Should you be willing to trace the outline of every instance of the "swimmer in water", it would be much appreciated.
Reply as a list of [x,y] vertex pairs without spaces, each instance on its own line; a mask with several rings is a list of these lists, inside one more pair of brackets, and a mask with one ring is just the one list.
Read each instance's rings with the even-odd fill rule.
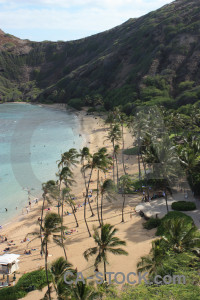
[[6,213],[8,210],[6,207],[5,209]]

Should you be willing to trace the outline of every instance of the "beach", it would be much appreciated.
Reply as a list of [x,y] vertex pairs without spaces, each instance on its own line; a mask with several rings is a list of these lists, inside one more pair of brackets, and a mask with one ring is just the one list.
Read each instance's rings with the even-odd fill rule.
[[[126,195],[125,218],[125,222],[121,224],[121,218],[122,196],[118,195],[111,203],[105,201],[103,212],[104,221],[113,225],[119,230],[117,235],[120,239],[125,240],[127,244],[124,248],[129,254],[128,256],[116,256],[112,255],[108,256],[109,264],[107,267],[107,271],[128,273],[137,271],[137,263],[140,259],[140,257],[148,254],[151,248],[151,243],[154,238],[154,230],[148,231],[143,228],[142,224],[144,221],[134,210],[135,206],[141,202],[142,195]],[[44,267],[44,258],[40,254],[40,239],[34,237],[31,233],[39,231],[38,221],[41,211],[42,200],[40,199],[38,204],[32,204],[30,212],[19,216],[13,219],[11,223],[4,227],[0,231],[0,235],[7,238],[8,241],[0,244],[0,253],[2,256],[4,248],[9,247],[10,249],[9,253],[20,254],[19,270],[16,274],[18,280],[24,273]],[[80,172],[81,164],[74,168],[74,178],[76,181],[72,189],[72,193],[76,196],[76,204],[81,206],[77,209],[77,218],[80,226],[77,229],[73,215],[69,206],[65,205],[65,211],[69,211],[71,214],[64,217],[64,224],[68,231],[72,230],[70,235],[66,235],[65,245],[68,259],[79,272],[82,272],[85,277],[91,276],[94,272],[94,259],[92,258],[87,262],[83,256],[83,252],[90,247],[94,246],[93,238],[89,238],[85,224],[83,214],[84,209],[83,205],[84,199],[83,195],[84,189],[84,181]],[[104,120],[100,117],[86,114],[85,110],[77,113],[80,124],[80,134],[85,137],[83,143],[89,148],[91,153],[95,152],[101,147],[106,147],[109,154],[112,154],[112,145],[106,138],[108,125],[104,125]],[[87,204],[87,218],[89,227],[92,233],[94,225],[98,226],[96,207],[96,194],[93,192],[92,201],[92,207],[96,216],[90,217],[91,213]],[[57,246],[51,241],[48,248],[48,262],[50,263],[60,256],[64,256],[63,249]],[[125,156],[125,163],[128,174],[138,173],[136,156]],[[125,129],[125,148],[130,148],[133,144],[133,138]],[[42,292],[35,291],[28,294],[24,299],[36,299]],[[91,189],[96,189],[96,185],[97,171],[93,171]],[[46,213],[49,206],[51,212],[57,212],[56,203],[46,206]],[[123,175],[122,164],[120,163],[119,175]],[[24,250],[32,250],[30,255],[24,254]],[[112,171],[106,177],[112,179]],[[121,162],[121,156],[119,152],[118,156],[119,162]],[[103,270],[101,265],[99,271]],[[102,178],[105,175],[101,174]]]

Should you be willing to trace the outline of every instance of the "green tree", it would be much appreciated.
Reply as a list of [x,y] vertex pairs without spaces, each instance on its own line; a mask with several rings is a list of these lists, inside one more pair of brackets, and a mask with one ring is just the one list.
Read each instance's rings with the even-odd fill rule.
[[71,294],[71,300],[93,300],[98,299],[98,297],[100,293],[94,289],[94,288],[87,284],[87,282],[85,279],[85,283],[81,281],[74,285]]
[[95,261],[95,266],[96,268],[99,264],[99,263],[103,262],[104,266],[104,277],[105,281],[107,280],[106,273],[106,264],[108,264],[108,259],[106,254],[111,253],[115,255],[128,255],[127,251],[121,248],[115,248],[122,245],[125,246],[126,242],[121,240],[117,237],[114,235],[116,234],[118,230],[113,226],[109,224],[104,224],[100,229],[100,233],[97,228],[94,228],[94,233],[93,237],[95,242],[98,246],[87,249],[83,254],[85,259],[88,260],[90,256],[97,255]]
[[118,142],[121,138],[121,133],[120,128],[118,124],[115,124],[111,127],[110,128],[108,133],[107,140],[108,140],[112,143],[113,149],[113,181],[115,184],[115,151],[114,153],[115,149],[115,145],[117,141]]
[[132,183],[131,179],[129,175],[123,175],[120,179],[119,185],[121,189],[123,197],[122,212],[122,222],[124,222],[124,210],[126,198],[126,194],[130,189],[132,185]]
[[50,198],[49,200],[48,194],[51,194],[53,190],[54,190],[56,185],[55,181],[51,180],[47,182],[42,184],[43,195],[42,193],[43,200],[41,212],[40,229],[41,245],[41,254],[43,253],[42,240],[42,236],[41,232],[43,224],[43,219],[45,203],[47,202],[50,203]]
[[69,288],[67,288],[66,284],[64,281],[64,276],[66,272],[70,272],[74,274],[75,274],[75,270],[72,268],[72,264],[67,261],[64,257],[60,257],[58,258],[52,262],[50,267],[49,270],[52,276],[52,280],[58,299],[58,300],[67,299],[65,298],[68,294],[69,297],[70,292],[71,292]]
[[103,223],[103,202],[105,196],[107,200],[107,201],[111,202],[115,197],[116,188],[114,182],[110,179],[106,179],[100,186],[99,190],[100,188],[101,200],[101,219],[100,224],[102,227]]
[[162,240],[164,240],[166,247],[167,249],[167,247],[171,250],[178,253],[187,251],[191,251],[197,248],[200,248],[200,236],[199,232],[197,228],[194,224],[189,223],[189,224],[182,219],[173,219],[165,221],[164,226],[168,229],[166,233],[162,236]]
[[[59,215],[55,213],[48,213],[45,217],[43,225],[39,224],[41,228],[41,233],[43,236],[42,244],[43,250],[43,251],[45,254],[45,269],[47,281],[48,289],[48,296],[50,300],[51,298],[51,292],[49,279],[48,268],[48,245],[50,237],[51,236],[53,236],[53,239],[56,244],[58,244],[58,241],[60,237],[60,236],[56,234],[61,231],[61,219]],[[32,234],[40,237],[40,234],[36,232],[32,233]]]
[[[107,153],[107,149],[105,147],[98,149],[98,152],[94,153],[91,157],[91,158],[85,166],[82,172],[84,172],[89,169],[90,170],[90,174],[88,184],[86,187],[86,192],[84,210],[84,217],[87,229],[90,237],[91,237],[91,235],[86,219],[86,202],[88,198],[89,193],[89,189],[91,181],[92,176],[94,169],[97,169],[102,171],[105,173],[109,167],[111,163],[111,161]],[[98,178],[97,180],[99,180]]]
[[161,243],[161,241],[157,240],[153,242],[152,243],[152,247],[149,255],[141,257],[141,261],[137,263],[137,270],[138,274],[140,272],[142,273],[147,271],[150,277],[153,276],[157,275],[160,270],[163,266],[163,260],[165,256],[165,251],[162,246]]

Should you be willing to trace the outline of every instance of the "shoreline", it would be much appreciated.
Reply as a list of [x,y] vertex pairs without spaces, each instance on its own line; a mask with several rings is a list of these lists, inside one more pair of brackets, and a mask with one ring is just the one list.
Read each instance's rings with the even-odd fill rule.
[[[72,110],[70,108],[66,110],[66,104],[61,103],[47,104],[34,103],[24,102],[20,102],[14,101],[16,102],[7,102],[10,104],[19,104],[34,105],[42,107],[49,108],[53,110],[58,110],[68,113],[66,112],[71,113],[76,116],[77,120],[78,119],[76,131],[80,132],[81,130],[81,120],[84,116],[82,114],[76,113]],[[1,234],[3,229],[7,228],[10,224],[18,222],[21,218],[26,216],[26,207],[28,207],[28,200],[26,205],[22,207],[18,207],[18,210],[16,210],[7,218],[8,217],[3,218],[6,220],[0,222],[0,236]],[[81,147],[83,147],[89,142],[89,138],[86,134],[82,133],[82,138]],[[42,190],[39,195],[34,198],[38,198],[38,202],[42,200]],[[32,200],[32,204],[34,204],[34,200]],[[7,212],[3,213],[1,214],[7,214],[5,213]],[[24,211],[24,213],[21,212]]]
[[[66,109],[66,105],[61,103],[55,104],[42,104],[38,103],[34,104],[25,102],[11,102],[11,104],[27,104],[40,106],[62,111],[68,112],[74,114],[78,119],[78,123],[77,128],[78,126],[78,131],[81,132],[82,138],[81,148],[85,146],[89,143],[90,143],[90,139],[89,134],[82,132],[81,123],[84,116],[85,111],[84,110],[80,112],[76,113],[75,113],[70,109]],[[27,200],[27,206],[21,207],[11,216],[5,221],[1,222],[0,226],[0,236],[4,228],[5,229],[9,229],[9,225],[20,222],[22,218],[26,218],[26,215],[29,215],[29,213],[33,211],[33,209],[29,210],[28,214],[26,213],[26,209],[29,205]],[[41,190],[41,195],[38,195],[37,199],[39,204],[42,200],[42,192]],[[35,206],[33,201],[32,199],[31,205]],[[77,151],[79,150],[78,148]],[[21,212],[24,211],[23,213]]]
[[[104,221],[113,225],[119,230],[118,237],[128,242],[125,248],[130,255],[126,257],[119,257],[113,256],[109,257],[109,262],[108,271],[118,272],[120,271],[125,273],[132,272],[136,272],[137,267],[136,265],[141,256],[148,254],[151,247],[151,243],[154,238],[154,230],[149,232],[142,227],[143,219],[133,211],[135,206],[141,202],[141,195],[131,195],[127,196],[124,214],[125,218],[125,223],[121,223],[121,213],[122,197],[119,193],[113,203],[105,202],[103,210]],[[0,235],[6,236],[9,242],[12,241],[11,246],[7,243],[0,243],[0,255],[4,254],[3,250],[7,247],[11,247],[9,253],[15,253],[20,255],[19,269],[16,273],[17,281],[24,273],[33,271],[44,267],[44,257],[41,258],[40,251],[40,239],[34,239],[29,233],[39,231],[38,218],[41,214],[42,201],[39,201],[38,205],[32,208],[31,212],[13,219],[7,226],[0,230]],[[68,230],[72,230],[72,234],[66,236],[65,245],[69,261],[76,268],[83,273],[86,278],[93,274],[94,269],[93,260],[86,261],[83,257],[83,252],[94,245],[93,239],[88,237],[88,233],[84,221],[84,211],[83,206],[77,209],[77,218],[80,226],[77,229],[73,214],[64,216],[64,225]],[[102,147],[107,147],[109,154],[112,154],[112,146],[110,142],[106,141],[107,128],[102,118],[95,115],[87,115],[87,111],[80,111],[77,116],[80,126],[80,134],[84,137],[83,142],[89,149],[92,154]],[[80,172],[81,165],[79,164],[74,170],[74,178],[76,182],[73,187],[72,193],[76,196],[76,205],[84,203],[83,191],[85,192],[84,185],[84,181]],[[97,172],[94,170],[92,177],[92,182],[90,188],[94,191],[92,207],[96,216],[92,217],[88,206],[86,207],[87,221],[92,234],[94,226],[98,226],[96,207],[96,190]],[[56,245],[50,240],[48,252],[48,263],[50,263],[59,257],[63,256],[63,249]],[[131,169],[131,174],[137,172],[137,158],[133,156],[131,157],[126,157],[126,164],[128,169]],[[133,141],[129,133],[125,132],[125,142],[126,148],[132,147]],[[27,295],[26,299],[37,299],[38,290]],[[52,212],[57,212],[57,210],[55,202],[45,206],[46,210],[49,206]],[[123,170],[121,162],[121,156],[119,153],[119,159],[120,165],[119,174],[123,174]],[[69,206],[65,203],[64,211],[72,212]],[[31,250],[31,255],[24,254],[24,250]],[[112,172],[108,172],[107,178],[112,178]],[[28,236],[29,241],[22,242]],[[100,177],[105,177],[102,173]]]

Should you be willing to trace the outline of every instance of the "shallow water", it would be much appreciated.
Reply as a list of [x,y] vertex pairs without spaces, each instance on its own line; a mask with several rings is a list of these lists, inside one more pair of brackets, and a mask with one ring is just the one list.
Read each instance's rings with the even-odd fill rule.
[[[77,117],[73,114],[64,111],[28,104],[0,104],[0,225],[7,223],[9,219],[21,211],[28,203],[28,189],[31,190],[31,200],[33,200],[41,195],[41,184],[51,179],[56,179],[57,166],[57,162],[60,158],[61,153],[68,150],[73,147],[79,149],[83,141],[79,134],[79,123]],[[7,213],[4,208],[8,209]]]

